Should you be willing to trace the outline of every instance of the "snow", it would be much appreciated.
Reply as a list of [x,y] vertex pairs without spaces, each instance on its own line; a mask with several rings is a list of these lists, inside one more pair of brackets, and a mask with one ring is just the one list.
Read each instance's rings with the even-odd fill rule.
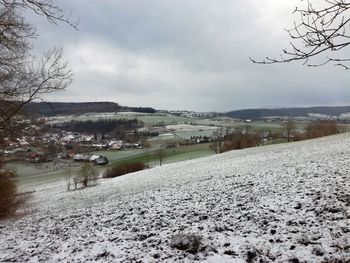
[[350,113],[344,113],[340,115],[339,118],[340,119],[349,119],[350,117]]
[[[112,179],[100,180],[98,186],[67,193],[65,181],[22,190],[34,190],[28,213],[20,218],[0,222],[0,262],[84,262],[88,261],[109,262],[218,262],[329,262],[335,259],[344,260],[339,262],[349,262],[350,246],[350,134],[344,134],[302,142],[275,145],[230,152],[200,159],[166,165]],[[179,237],[189,237],[189,241],[181,240],[182,244],[189,244],[195,235],[201,240],[197,251],[189,251],[175,245]]]

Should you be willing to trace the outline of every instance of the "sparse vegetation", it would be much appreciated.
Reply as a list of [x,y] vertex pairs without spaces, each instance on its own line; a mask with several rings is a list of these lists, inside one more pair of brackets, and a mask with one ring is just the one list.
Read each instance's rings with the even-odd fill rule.
[[288,121],[282,123],[282,126],[288,141],[289,142],[290,142],[293,134],[296,128],[295,122],[292,120],[291,119],[287,120]]
[[165,153],[164,149],[161,148],[157,150],[155,154],[157,158],[159,161],[159,162],[160,167],[163,163],[163,161],[165,157]]
[[210,145],[210,149],[212,149],[215,153],[216,154],[217,154],[221,152],[221,146],[222,142],[218,139],[214,139]]
[[235,132],[224,137],[224,143],[221,152],[224,152],[232,150],[248,148],[257,146],[257,140],[255,136],[253,135],[247,134],[243,134],[240,132]]
[[327,136],[339,133],[339,130],[336,122],[334,121],[319,121],[317,122],[313,122],[309,124],[306,128],[306,138],[309,139],[316,138],[320,137]]
[[[85,163],[80,170],[78,175],[73,178],[74,188],[75,190],[81,188],[85,188],[89,186],[95,185],[98,178],[98,173],[96,169],[89,163]],[[67,186],[68,190],[70,186],[70,182],[69,185],[67,182]]]
[[14,214],[19,204],[19,203],[16,197],[17,192],[17,188],[15,182],[11,179],[14,175],[14,173],[10,171],[6,170],[0,170],[0,219],[5,218]]
[[103,178],[112,178],[120,176],[126,174],[138,171],[143,170],[146,168],[145,164],[142,162],[133,162],[135,163],[130,163],[118,164],[106,170],[103,175]]
[[65,173],[66,171],[65,180],[66,178],[67,191],[70,191],[71,189],[71,184],[72,184],[71,180],[72,174],[72,164],[70,161],[67,167],[66,166],[66,170]]
[[18,209],[24,207],[26,202],[30,197],[30,193],[19,193],[17,187],[15,180],[14,182],[15,173],[10,170],[4,169],[2,162],[0,160],[0,220],[6,218],[15,216]]

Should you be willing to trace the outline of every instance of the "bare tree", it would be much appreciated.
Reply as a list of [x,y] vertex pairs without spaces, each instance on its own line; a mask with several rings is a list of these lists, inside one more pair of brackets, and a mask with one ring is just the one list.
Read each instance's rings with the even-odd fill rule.
[[[294,22],[294,27],[287,31],[291,39],[290,48],[283,50],[279,58],[268,57],[264,60],[260,61],[250,58],[254,63],[265,64],[282,63],[296,61],[303,61],[303,64],[312,67],[324,65],[329,63],[349,69],[350,57],[343,57],[339,52],[350,45],[350,3],[346,0],[324,0],[320,2],[315,1],[317,6],[312,4],[312,0],[304,1],[306,4],[305,8],[296,8],[294,13],[299,15],[300,19]],[[325,56],[319,61],[318,59],[321,55]]]
[[[224,135],[223,130],[215,130],[212,135],[212,142],[210,146],[211,149],[214,150],[215,154],[217,154],[221,152],[222,151],[222,147],[223,139]],[[226,135],[229,135],[229,130],[226,130]]]
[[72,180],[74,180],[75,190],[77,189],[78,184],[80,184],[82,188],[88,187],[90,185],[96,185],[96,182],[98,178],[98,171],[90,164],[92,163],[85,163],[83,167],[81,167],[81,168],[78,175]]
[[[65,173],[66,173],[65,176],[67,188],[67,191],[70,191],[71,190],[71,186],[72,182],[71,183],[72,172],[73,164],[72,166],[72,162],[73,161],[69,160],[66,166]],[[77,187],[75,184],[75,188]]]
[[146,157],[146,165],[149,166],[150,153],[151,143],[145,138],[144,137],[141,143],[142,146],[144,150]]
[[34,26],[26,22],[23,13],[26,10],[31,10],[37,14],[45,16],[49,22],[53,23],[62,22],[67,23],[76,28],[76,23],[71,22],[69,17],[64,16],[63,11],[59,8],[50,0],[0,0],[0,132],[2,135],[15,132],[16,118],[21,112],[24,106],[34,100],[42,99],[43,95],[54,92],[63,90],[72,83],[72,73],[63,57],[62,50],[55,48],[43,54],[41,60],[31,54],[32,45],[31,40],[37,37]]
[[8,216],[12,215],[15,213],[18,206],[17,193],[17,187],[13,179],[14,173],[10,171],[6,171],[3,167],[3,164],[0,159],[0,219],[5,218]]
[[78,21],[72,19],[71,13],[65,14],[62,9],[51,0],[0,0],[0,5],[5,8],[11,8],[19,10],[29,9],[38,15],[45,16],[50,23],[57,24],[60,22],[68,24],[77,30],[78,25]]
[[44,54],[40,60],[31,53],[32,47],[31,41],[37,37],[34,26],[26,22],[23,12],[29,10],[46,17],[49,22],[53,23],[64,22],[76,28],[77,24],[71,21],[69,16],[65,16],[62,10],[55,5],[52,0],[0,0],[0,186],[0,204],[6,203],[8,208],[0,211],[1,216],[9,215],[16,212],[16,210],[21,203],[17,201],[17,189],[10,177],[13,176],[13,172],[4,171],[2,165],[2,158],[3,138],[10,135],[18,137],[22,133],[23,123],[19,119],[24,106],[34,100],[42,99],[43,95],[65,89],[72,82],[72,74],[63,58],[62,50],[54,48]]
[[163,163],[165,156],[165,152],[163,148],[158,148],[160,149],[156,150],[155,155],[159,161],[159,162],[160,167]]
[[289,143],[294,132],[296,128],[295,122],[291,119],[288,120],[282,123],[282,126],[288,141]]

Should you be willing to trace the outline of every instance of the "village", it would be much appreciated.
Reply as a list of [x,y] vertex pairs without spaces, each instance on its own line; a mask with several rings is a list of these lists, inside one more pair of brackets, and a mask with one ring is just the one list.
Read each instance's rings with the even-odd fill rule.
[[[45,171],[65,170],[68,165],[81,166],[85,163],[90,163],[96,166],[112,166],[118,163],[127,161],[132,162],[142,160],[148,167],[152,159],[152,165],[156,165],[159,158],[168,158],[166,162],[171,162],[211,155],[229,150],[260,146],[304,139],[308,136],[305,132],[306,127],[318,121],[323,121],[320,115],[318,120],[313,116],[305,120],[295,118],[288,129],[288,119],[280,117],[270,118],[258,121],[248,119],[242,120],[234,118],[216,116],[215,114],[203,114],[187,111],[170,112],[149,114],[131,113],[114,113],[87,114],[75,116],[75,121],[64,115],[50,118],[40,118],[36,121],[30,120],[22,120],[25,124],[20,136],[13,135],[3,139],[2,153],[6,162],[13,168],[21,171],[18,175],[32,175],[43,164],[48,167]],[[22,171],[28,165],[36,165],[35,170],[31,174]],[[345,124],[333,130],[338,133],[340,128],[347,129]],[[182,153],[182,157],[175,157]]]
[[102,156],[98,156],[88,153],[98,150],[117,150],[142,148],[142,145],[138,143],[132,143],[112,138],[102,138],[100,135],[98,136],[83,134],[76,132],[69,132],[63,131],[59,134],[55,133],[43,133],[40,137],[32,136],[23,136],[19,138],[4,138],[4,143],[5,147],[3,152],[5,157],[8,161],[15,160],[25,160],[31,162],[49,162],[55,159],[71,159],[78,162],[83,161],[90,161],[100,165],[108,164],[108,159]]
[[[3,141],[2,153],[6,162],[14,162],[18,161],[36,164],[53,162],[61,163],[65,161],[70,160],[77,163],[82,162],[89,162],[95,165],[106,165],[110,163],[107,157],[96,153],[97,152],[114,152],[139,150],[134,152],[136,155],[139,151],[145,148],[151,148],[150,140],[154,145],[153,150],[157,148],[173,148],[182,145],[204,144],[209,143],[215,139],[214,135],[192,135],[188,139],[176,137],[174,129],[168,129],[163,126],[157,127],[142,127],[136,130],[124,131],[123,140],[112,136],[108,134],[94,133],[95,134],[61,130],[58,132],[46,131],[37,125],[31,125],[30,132],[28,128],[26,134],[19,137],[5,137]],[[165,140],[163,139],[171,134],[176,140],[169,139]]]

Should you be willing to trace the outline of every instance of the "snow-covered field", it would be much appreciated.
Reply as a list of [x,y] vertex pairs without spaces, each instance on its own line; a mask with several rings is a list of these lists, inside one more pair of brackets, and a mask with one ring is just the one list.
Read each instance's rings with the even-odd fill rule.
[[195,160],[171,164],[113,179],[101,180],[98,186],[74,192],[66,192],[65,182],[43,185],[34,189],[30,213],[16,220],[0,222],[0,262],[138,262],[192,262],[197,260],[207,262],[350,262],[350,135],[345,134],[314,140],[235,151]]

